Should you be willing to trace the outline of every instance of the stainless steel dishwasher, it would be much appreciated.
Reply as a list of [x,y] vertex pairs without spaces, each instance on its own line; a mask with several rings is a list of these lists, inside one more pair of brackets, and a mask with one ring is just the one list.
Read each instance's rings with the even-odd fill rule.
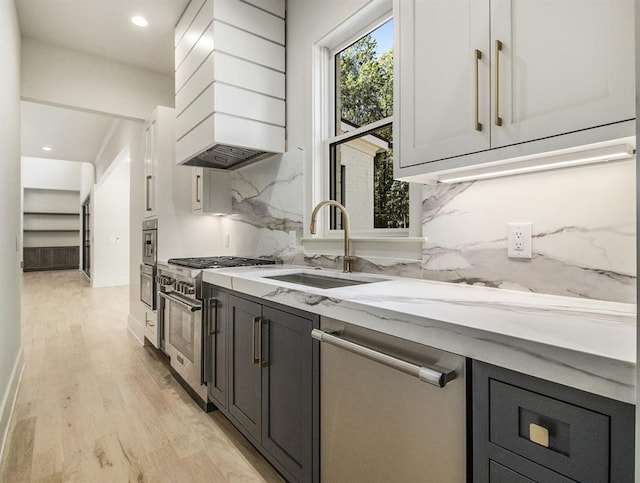
[[467,478],[465,361],[463,357],[324,317],[319,330],[314,330],[311,337],[321,341],[321,481],[326,483],[393,482],[448,483],[465,482]]

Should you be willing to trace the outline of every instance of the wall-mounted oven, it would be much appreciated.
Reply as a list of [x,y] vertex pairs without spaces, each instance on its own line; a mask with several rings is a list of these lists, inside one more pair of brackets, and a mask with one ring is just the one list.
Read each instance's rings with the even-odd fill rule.
[[156,310],[156,282],[155,284],[156,267],[150,265],[140,264],[140,300],[153,310]]

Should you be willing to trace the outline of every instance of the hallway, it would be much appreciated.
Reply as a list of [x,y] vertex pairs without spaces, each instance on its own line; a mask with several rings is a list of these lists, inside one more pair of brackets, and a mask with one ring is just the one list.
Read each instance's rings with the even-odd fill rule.
[[128,286],[92,289],[80,271],[26,273],[23,277],[23,340],[26,363],[7,446],[0,468],[0,482],[212,482],[282,481],[279,476],[218,411],[208,414],[201,411],[170,375],[167,365],[150,349],[141,347],[127,328]]

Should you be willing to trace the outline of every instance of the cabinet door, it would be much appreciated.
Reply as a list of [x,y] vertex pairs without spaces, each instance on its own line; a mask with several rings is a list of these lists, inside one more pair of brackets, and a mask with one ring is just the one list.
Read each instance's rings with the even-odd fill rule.
[[263,377],[262,384],[262,445],[268,451],[294,476],[296,481],[305,482],[312,481],[313,436],[314,432],[313,421],[313,340],[310,336],[314,321],[266,306],[263,309],[263,323],[261,329]]
[[203,174],[204,168],[192,168],[192,202],[191,200],[193,213],[202,213],[203,209]]
[[39,265],[41,269],[48,270],[53,267],[53,260],[54,256],[53,254],[54,248],[50,247],[44,247],[40,248],[39,255]]
[[154,172],[156,151],[155,147],[156,141],[156,133],[157,125],[155,117],[146,123],[145,134],[145,148],[144,171],[144,193],[145,197],[144,202],[145,209],[144,216],[146,217],[155,215],[155,185],[156,181]]
[[[492,147],[499,147],[553,136],[635,118],[634,47],[634,0],[491,0],[491,31],[494,54],[497,40],[502,42],[502,51],[492,60],[494,84],[499,70],[499,81],[491,94],[498,103],[498,112],[492,115]],[[502,126],[497,126],[495,122],[496,114],[502,118]]]
[[63,247],[56,247],[52,249],[52,259],[51,268],[58,268],[58,269],[67,267],[67,248]]
[[70,268],[79,268],[79,247],[66,247],[66,266]]
[[261,305],[241,298],[229,295],[228,309],[229,349],[229,381],[228,410],[230,414],[251,437],[255,438],[255,443],[259,445],[261,426],[261,369],[259,361],[259,349],[258,345]]
[[205,363],[207,368],[206,378],[209,396],[218,407],[227,408],[227,402],[227,324],[227,312],[228,295],[210,286],[207,305],[205,309],[207,337],[207,351]]
[[[458,155],[488,149],[490,145],[489,104],[489,72],[490,60],[489,37],[489,0],[396,0],[394,4],[396,50],[394,83],[395,101],[394,138],[399,140],[401,151],[396,151],[400,168]],[[480,51],[481,57],[476,60],[476,50]]]
[[23,269],[24,271],[35,270],[40,267],[40,248],[25,247],[23,254],[24,264]]

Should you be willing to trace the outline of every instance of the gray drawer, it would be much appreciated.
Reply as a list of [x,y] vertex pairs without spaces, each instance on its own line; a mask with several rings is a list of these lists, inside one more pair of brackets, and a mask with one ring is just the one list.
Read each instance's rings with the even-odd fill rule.
[[489,461],[490,477],[490,483],[535,483],[535,481],[528,478],[494,461]]
[[[609,481],[610,417],[590,410],[492,379],[489,379],[489,440],[495,444],[543,466],[577,481],[600,483]],[[548,430],[548,447],[530,441],[530,423]],[[498,478],[494,481],[504,481]]]

